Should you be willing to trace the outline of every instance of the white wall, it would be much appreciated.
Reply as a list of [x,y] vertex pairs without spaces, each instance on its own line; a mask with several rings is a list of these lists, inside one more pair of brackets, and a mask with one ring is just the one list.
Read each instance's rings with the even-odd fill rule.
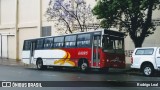
[[47,20],[45,16],[46,10],[47,12],[48,5],[50,0],[42,0],[42,20],[43,24],[45,22],[47,22]]
[[1,6],[0,10],[1,8],[0,12],[1,10],[0,16],[0,20],[2,21],[0,21],[2,25],[5,25],[8,24],[6,25],[11,24],[15,24],[15,19],[16,21],[15,17],[16,11],[15,13],[16,7],[15,8],[16,4],[16,0],[0,0],[1,4],[0,2],[0,8]]
[[56,32],[56,27],[55,29],[54,22],[52,21],[47,21],[46,13],[47,9],[49,6],[49,1],[51,0],[42,0],[42,14],[41,12],[42,20],[42,26],[51,26],[52,31],[51,29],[51,35],[54,36],[59,34],[57,33]]
[[39,14],[40,16],[39,9],[39,1],[41,0],[19,0],[19,24],[21,28],[21,25],[27,24],[28,25],[38,24],[39,22],[38,23],[39,19]]
[[16,59],[16,38],[15,40],[16,37],[12,35],[9,35],[8,38],[8,58],[12,59]]
[[160,10],[157,10],[153,11],[153,13],[152,18],[155,19],[160,18]]
[[35,38],[40,37],[39,34],[36,34],[40,31],[35,27],[33,28],[23,28],[19,29],[19,58],[21,59],[22,50],[23,48],[23,44],[24,40],[28,39],[32,39]]
[[156,26],[156,31],[154,31],[154,34],[153,34],[148,37],[147,36],[143,44],[143,47],[160,47],[160,26],[158,26],[157,28]]

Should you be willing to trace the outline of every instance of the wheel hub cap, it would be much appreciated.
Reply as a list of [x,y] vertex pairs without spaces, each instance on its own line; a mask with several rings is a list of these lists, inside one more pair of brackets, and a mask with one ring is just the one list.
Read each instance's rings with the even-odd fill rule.
[[42,65],[41,62],[38,62],[38,68],[41,68]]
[[144,72],[146,75],[150,75],[151,73],[151,68],[150,67],[146,67],[144,70]]
[[83,63],[81,67],[83,71],[84,70],[87,68],[87,64],[85,63]]

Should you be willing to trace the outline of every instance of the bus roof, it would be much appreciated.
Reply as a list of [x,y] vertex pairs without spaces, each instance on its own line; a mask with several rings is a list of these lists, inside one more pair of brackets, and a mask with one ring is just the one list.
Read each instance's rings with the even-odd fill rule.
[[68,34],[59,35],[53,36],[48,36],[36,38],[30,39],[25,39],[28,40],[33,40],[46,38],[55,37],[66,36],[73,35],[82,34],[95,32],[99,32],[100,31],[104,33],[104,30],[109,31],[112,33],[115,32],[117,34],[118,32],[121,36],[123,34],[124,36],[124,33],[123,32],[115,31],[115,29],[113,30],[109,29],[99,28],[99,29],[95,31],[81,32]]

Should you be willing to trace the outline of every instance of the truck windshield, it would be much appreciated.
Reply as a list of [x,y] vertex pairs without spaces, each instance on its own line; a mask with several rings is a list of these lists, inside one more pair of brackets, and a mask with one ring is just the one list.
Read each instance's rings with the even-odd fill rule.
[[124,38],[116,37],[115,37],[104,35],[102,40],[102,44],[103,50],[104,52],[117,53],[124,53]]

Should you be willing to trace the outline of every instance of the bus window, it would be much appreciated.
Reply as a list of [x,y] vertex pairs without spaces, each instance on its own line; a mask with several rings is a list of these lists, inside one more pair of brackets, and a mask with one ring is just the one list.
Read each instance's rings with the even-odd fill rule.
[[60,48],[64,46],[64,37],[55,37],[54,40],[54,47],[56,48]]
[[[96,46],[101,47],[101,37],[97,38],[97,36],[93,41],[94,44],[92,45]],[[97,41],[98,38],[98,43]]]
[[74,36],[66,36],[65,39],[65,47],[75,47],[76,45],[76,35],[72,35]]
[[91,46],[91,39],[90,34],[80,34],[82,35],[78,35],[77,42],[77,47],[86,47]]
[[123,49],[123,41],[119,39],[115,40],[114,41],[114,49]]
[[124,42],[123,38],[115,37],[103,36],[102,44],[103,48],[105,51],[114,52],[122,52],[124,48],[123,45],[124,47]]
[[30,50],[31,48],[31,41],[24,41],[23,51],[24,50]]
[[45,38],[44,43],[44,49],[49,49],[53,47],[53,38]]
[[43,47],[44,39],[38,39],[37,42],[36,49],[43,49]]

